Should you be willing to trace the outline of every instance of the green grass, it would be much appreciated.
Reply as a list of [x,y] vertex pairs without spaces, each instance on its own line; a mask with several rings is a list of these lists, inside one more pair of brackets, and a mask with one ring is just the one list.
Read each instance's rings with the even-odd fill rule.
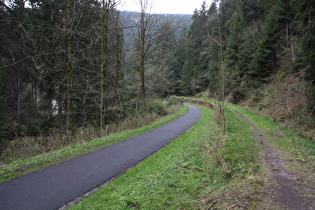
[[[291,155],[295,153],[301,154],[305,157],[309,157],[312,159],[314,159],[315,153],[315,144],[311,141],[306,138],[300,136],[289,130],[284,128],[281,124],[275,122],[271,119],[252,112],[232,104],[226,102],[227,110],[231,110],[231,108],[241,113],[246,117],[254,122],[256,126],[263,129],[264,134],[268,134],[271,139],[277,145],[281,148],[287,150],[292,150]],[[198,98],[201,100],[209,101],[210,102],[215,103],[214,99]]]
[[185,107],[178,112],[174,114],[166,116],[155,122],[147,126],[132,130],[116,134],[113,134],[106,137],[97,139],[87,142],[79,144],[74,144],[59,150],[49,153],[30,158],[25,158],[19,159],[14,161],[9,164],[1,165],[0,168],[0,183],[4,182],[37,170],[50,166],[55,165],[61,162],[68,160],[110,145],[133,137],[154,129],[162,125],[170,122],[182,116],[188,112],[189,108],[185,106]]
[[[225,109],[225,113],[227,121],[227,136],[226,140],[223,144],[218,146],[219,155],[221,167],[227,177],[232,176],[236,174],[240,175],[244,175],[248,172],[253,170],[258,167],[258,163],[257,163],[259,152],[262,148],[254,137],[252,133],[249,128],[249,124],[240,116],[227,107]],[[198,98],[197,99],[209,102],[216,105],[216,101],[212,99]],[[219,132],[216,132],[217,137]],[[218,140],[215,141],[218,142]]]
[[288,152],[290,156],[302,159],[307,159],[314,160],[315,150],[315,144],[311,141],[306,138],[300,136],[291,131],[286,129],[280,124],[275,122],[269,118],[264,117],[260,115],[249,111],[231,104],[227,105],[236,110],[244,115],[249,119],[255,122],[258,127],[263,129],[263,133],[267,135],[272,142],[280,148]]
[[[164,148],[146,160],[88,198],[71,208],[74,209],[133,209],[137,208],[142,209],[190,209],[205,208],[209,203],[208,197],[211,197],[211,192],[218,190],[225,186],[229,185],[231,180],[240,179],[257,167],[259,144],[253,139],[251,134],[247,129],[247,124],[231,111],[228,112],[228,120],[229,128],[227,141],[220,145],[221,137],[219,133],[220,129],[216,125],[213,120],[213,111],[202,107],[204,113],[202,118],[193,128]],[[221,159],[218,164],[217,159]],[[241,132],[237,131],[245,130]]]
[[258,144],[257,140],[254,138],[250,130],[247,122],[234,112],[228,109],[227,108],[225,112],[227,120],[227,139],[221,150],[221,154],[225,162],[229,165],[230,169],[227,170],[228,175],[232,176],[237,173],[245,174],[257,166],[257,161],[259,152],[261,148]]

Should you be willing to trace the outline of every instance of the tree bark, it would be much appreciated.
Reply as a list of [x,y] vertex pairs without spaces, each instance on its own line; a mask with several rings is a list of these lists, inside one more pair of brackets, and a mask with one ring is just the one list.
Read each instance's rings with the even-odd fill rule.
[[17,87],[18,93],[17,108],[17,117],[18,121],[20,119],[21,105],[21,96],[22,98],[21,93],[21,73],[19,68],[18,70],[18,82]]
[[120,17],[119,13],[117,13],[116,22],[116,29],[115,27],[116,33],[116,71],[115,80],[117,88],[118,86],[118,85],[120,77],[121,70],[122,64],[122,48],[123,44],[122,37],[123,35],[121,30],[119,26],[121,25],[120,22]]
[[286,26],[286,48],[289,48],[289,24],[287,21]]
[[[119,12],[117,12],[115,28],[116,36],[116,66],[115,83],[114,87],[116,91],[116,100],[120,107],[122,107],[122,105],[120,93],[120,82],[122,63],[122,57],[123,51],[122,53],[123,45],[123,33],[121,28],[120,27],[121,25],[120,20],[120,16]],[[119,119],[120,117],[120,112],[118,109],[117,117],[119,114]]]
[[145,40],[146,36],[145,17],[145,7],[144,5],[140,5],[142,6],[141,10],[140,29],[140,63],[139,67],[140,85],[140,101],[141,103],[145,101],[145,96],[146,98],[145,91],[145,80],[144,76],[145,60],[146,55],[145,54]]
[[73,39],[72,24],[71,18],[73,15],[72,11],[71,6],[73,6],[73,0],[68,0],[67,3],[67,21],[66,25],[67,33],[67,78],[66,101],[66,125],[67,131],[70,131],[72,124],[72,116],[73,112],[72,107],[72,99],[73,79],[73,51],[73,42],[72,44]]
[[102,37],[102,43],[101,64],[101,70],[100,81],[101,85],[100,90],[100,129],[103,130],[106,124],[106,104],[107,86],[106,82],[107,76],[107,56],[108,52],[107,48],[108,42],[108,21],[109,5],[111,4],[111,0],[102,0],[102,15],[101,19],[102,23],[102,31],[101,29]]

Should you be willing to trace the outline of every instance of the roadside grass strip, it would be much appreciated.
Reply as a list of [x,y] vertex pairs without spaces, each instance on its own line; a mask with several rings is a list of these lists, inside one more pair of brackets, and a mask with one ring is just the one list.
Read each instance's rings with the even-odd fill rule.
[[[285,128],[280,124],[275,122],[271,119],[249,111],[249,110],[240,107],[229,103],[226,103],[227,106],[226,109],[233,109],[244,115],[247,118],[251,120],[255,123],[257,127],[263,129],[264,134],[268,134],[276,145],[286,150],[292,150],[291,154],[298,154],[302,153],[303,157],[307,157],[311,160],[315,160],[315,144],[311,141],[294,133],[294,132]],[[216,102],[212,99],[200,98],[198,99],[208,101],[215,104]]]
[[200,106],[203,110],[203,117],[195,126],[161,150],[143,162],[127,172],[94,194],[72,207],[72,209],[195,209],[206,208],[213,203],[213,192],[217,192],[226,187],[235,185],[238,180],[242,179],[257,168],[258,160],[258,153],[260,146],[252,137],[251,133],[246,129],[247,125],[246,122],[232,112],[228,111],[228,120],[229,128],[227,141],[221,142],[222,138],[219,133],[220,129],[213,120],[213,111]]
[[290,157],[303,161],[308,160],[315,161],[315,144],[311,141],[306,138],[300,136],[289,130],[285,128],[280,124],[273,121],[269,118],[264,117],[258,114],[253,113],[245,109],[236,106],[231,104],[227,105],[236,110],[244,115],[249,119],[255,122],[258,127],[263,129],[264,134],[268,135],[269,139],[278,147],[289,153]]
[[83,143],[78,144],[74,144],[59,150],[49,153],[30,158],[20,159],[14,161],[8,164],[2,165],[0,167],[0,183],[11,180],[15,178],[40,169],[54,165],[97,150],[111,145],[118,142],[123,141],[136,136],[154,129],[177,119],[186,114],[189,110],[189,108],[185,106],[178,112],[171,115],[166,116],[149,125],[136,129],[120,133],[112,134],[104,138],[100,138],[96,139]]
[[227,169],[226,174],[230,176],[234,176],[238,174],[246,175],[250,171],[254,170],[258,167],[257,162],[259,152],[262,148],[254,137],[249,129],[248,123],[233,111],[226,109],[225,112],[227,120],[227,137],[226,142],[222,148],[221,153],[223,160],[227,165],[226,167]]
[[256,125],[267,138],[271,146],[279,153],[283,160],[288,170],[301,176],[301,180],[305,186],[308,186],[309,190],[305,193],[311,197],[315,196],[314,188],[315,174],[315,145],[312,141],[308,139],[295,134],[295,133],[283,127],[282,125],[275,122],[270,119],[241,108],[234,105],[228,105],[244,115],[249,119],[255,122]]

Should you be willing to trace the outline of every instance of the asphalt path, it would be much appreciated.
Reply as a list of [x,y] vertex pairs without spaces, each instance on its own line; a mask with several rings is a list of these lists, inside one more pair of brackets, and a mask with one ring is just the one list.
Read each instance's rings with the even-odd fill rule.
[[100,185],[126,169],[141,161],[162,148],[181,135],[199,121],[202,115],[202,110],[194,106],[188,105],[190,109],[188,113],[182,117],[172,122],[151,131],[127,140],[98,150],[51,167],[46,168],[26,175],[0,185],[0,210],[16,210],[57,209],[78,197]]

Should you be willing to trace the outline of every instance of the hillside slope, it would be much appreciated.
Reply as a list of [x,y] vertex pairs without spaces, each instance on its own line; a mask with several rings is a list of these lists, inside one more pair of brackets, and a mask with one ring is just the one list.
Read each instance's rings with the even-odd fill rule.
[[309,101],[311,97],[311,84],[304,81],[303,77],[304,77],[303,73],[299,73],[294,75],[288,75],[284,72],[279,72],[273,79],[272,81],[261,88],[255,90],[249,95],[247,99],[240,102],[239,105],[262,115],[268,117],[299,134],[311,140],[315,143],[315,118],[311,116],[315,113],[315,106],[313,109],[309,109]]

